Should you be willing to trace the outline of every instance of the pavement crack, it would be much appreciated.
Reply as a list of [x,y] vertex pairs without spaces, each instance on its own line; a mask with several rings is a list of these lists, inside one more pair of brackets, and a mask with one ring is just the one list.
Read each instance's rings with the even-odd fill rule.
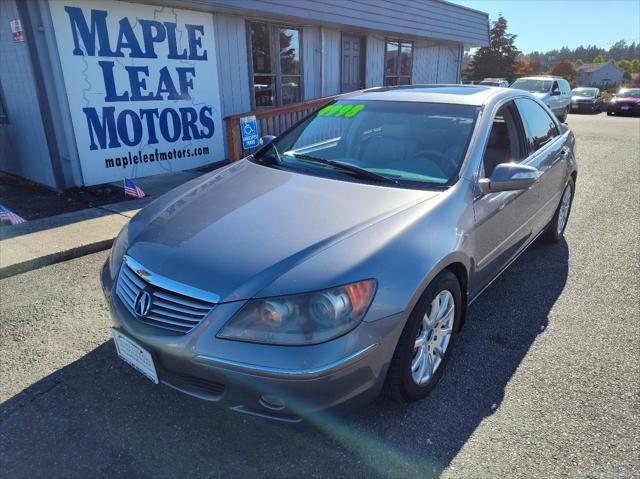
[[20,409],[31,404],[40,398],[46,395],[56,388],[56,387],[65,381],[62,379],[58,379],[51,384],[45,388],[33,394],[26,399],[20,401],[12,408],[7,411],[1,415],[0,421],[3,421],[9,418],[13,415]]

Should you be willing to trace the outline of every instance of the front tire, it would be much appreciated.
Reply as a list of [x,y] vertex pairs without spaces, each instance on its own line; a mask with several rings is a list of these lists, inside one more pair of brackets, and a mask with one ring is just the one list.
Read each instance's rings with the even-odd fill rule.
[[459,282],[452,272],[445,270],[438,274],[428,286],[409,317],[397,345],[386,379],[386,392],[392,397],[402,403],[420,400],[427,396],[442,377],[451,352],[454,341],[459,329],[462,307],[462,296]]
[[575,189],[574,179],[571,176],[564,189],[557,209],[543,236],[543,240],[548,243],[558,243],[563,237],[569,217]]

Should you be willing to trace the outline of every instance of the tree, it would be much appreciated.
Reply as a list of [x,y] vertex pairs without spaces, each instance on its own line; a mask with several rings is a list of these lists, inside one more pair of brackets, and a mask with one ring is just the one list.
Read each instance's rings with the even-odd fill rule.
[[603,55],[602,54],[599,54],[593,59],[592,63],[604,63],[605,60]]
[[564,78],[573,86],[577,73],[573,63],[568,60],[564,60],[555,64],[550,73],[555,76],[559,76]]
[[584,64],[584,63],[582,59],[577,59],[576,61],[576,65],[579,66],[585,65]]
[[529,63],[530,75],[538,75],[542,73],[543,71],[542,65],[539,59],[532,59]]
[[497,21],[493,22],[490,34],[490,46],[478,49],[470,63],[470,67],[471,75],[474,80],[481,80],[487,77],[494,77],[505,78],[511,82],[515,77],[516,59],[520,53],[514,44],[517,35],[507,33],[507,21],[503,16],[499,16]]

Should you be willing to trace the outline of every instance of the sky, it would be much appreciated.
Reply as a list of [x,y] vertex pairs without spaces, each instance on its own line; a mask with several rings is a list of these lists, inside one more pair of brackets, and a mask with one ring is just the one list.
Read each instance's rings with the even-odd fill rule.
[[455,3],[488,13],[491,21],[495,20],[501,13],[507,19],[509,32],[517,35],[516,46],[525,54],[534,51],[546,51],[566,46],[572,49],[582,44],[586,46],[591,44],[608,49],[616,41],[623,39],[630,43],[634,41],[640,42],[640,0],[448,0]]

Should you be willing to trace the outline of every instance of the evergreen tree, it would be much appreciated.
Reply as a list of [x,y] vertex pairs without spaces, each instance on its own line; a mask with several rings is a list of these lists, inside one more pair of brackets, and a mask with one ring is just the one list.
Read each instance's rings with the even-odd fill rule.
[[492,77],[505,78],[511,82],[515,77],[516,59],[520,53],[514,44],[517,35],[507,33],[507,21],[503,16],[499,16],[497,21],[494,22],[490,32],[490,46],[481,48],[477,51],[470,63],[471,77],[475,80],[481,80],[487,77]]

